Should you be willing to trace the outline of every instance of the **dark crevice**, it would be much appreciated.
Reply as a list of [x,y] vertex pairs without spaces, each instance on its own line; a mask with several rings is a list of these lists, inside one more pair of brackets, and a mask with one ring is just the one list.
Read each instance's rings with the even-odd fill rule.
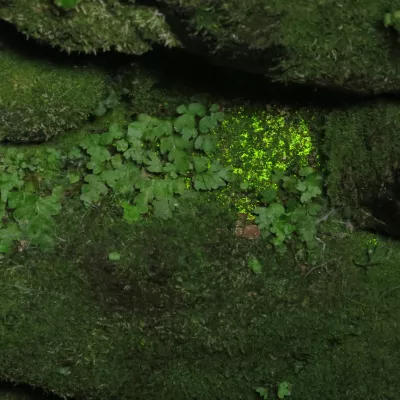
[[[13,396],[9,397],[15,397],[16,400],[66,400],[67,398],[58,396],[43,389],[42,388],[33,386],[26,383],[7,381],[9,380],[0,380],[0,393],[6,393]],[[67,400],[73,400],[69,398]]]

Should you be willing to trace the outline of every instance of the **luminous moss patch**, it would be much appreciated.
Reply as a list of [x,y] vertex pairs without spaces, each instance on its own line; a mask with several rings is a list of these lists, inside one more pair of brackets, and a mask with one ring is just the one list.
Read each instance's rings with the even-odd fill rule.
[[[274,185],[271,181],[271,175],[274,169],[289,170],[310,164],[309,159],[313,151],[313,143],[306,123],[298,112],[289,113],[285,111],[255,110],[245,110],[242,106],[231,113],[230,117],[223,121],[220,128],[215,133],[218,137],[218,144],[221,154],[221,161],[226,165],[230,165],[237,179],[237,187],[233,186],[221,192],[221,201],[231,202],[233,197],[234,205],[238,212],[248,213],[252,211],[257,202],[257,198],[263,190]],[[237,192],[245,190],[245,195]]]

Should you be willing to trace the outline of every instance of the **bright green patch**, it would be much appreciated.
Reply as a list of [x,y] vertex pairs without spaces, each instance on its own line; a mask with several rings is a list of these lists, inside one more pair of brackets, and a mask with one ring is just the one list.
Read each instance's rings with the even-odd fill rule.
[[242,107],[231,112],[215,132],[218,139],[218,149],[221,154],[221,160],[232,166],[232,171],[236,176],[241,188],[247,190],[246,194],[228,192],[221,196],[221,200],[232,202],[232,197],[235,202],[235,207],[239,212],[248,213],[257,205],[256,197],[270,187],[274,187],[271,177],[274,169],[279,169],[284,171],[310,164],[309,158],[313,153],[313,143],[307,125],[298,112],[289,113],[273,111],[246,110]]

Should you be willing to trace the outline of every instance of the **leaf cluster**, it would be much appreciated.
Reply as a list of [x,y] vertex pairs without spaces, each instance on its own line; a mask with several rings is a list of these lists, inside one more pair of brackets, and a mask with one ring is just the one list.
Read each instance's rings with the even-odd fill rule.
[[[3,148],[0,159],[0,253],[7,253],[11,251],[15,241],[24,241],[30,244],[39,246],[44,252],[53,246],[55,227],[55,222],[53,217],[59,213],[61,209],[62,187],[56,187],[52,190],[44,184],[40,185],[33,181],[40,176],[40,181],[52,178],[54,173],[61,167],[62,161],[60,153],[53,149],[49,149],[40,155],[35,153],[27,154],[19,152],[14,148]],[[42,193],[50,190],[51,194]]]
[[263,236],[268,238],[277,250],[285,251],[287,244],[295,239],[305,244],[308,250],[312,250],[317,246],[316,233],[316,223],[317,215],[321,208],[321,204],[317,201],[322,193],[322,176],[317,173],[310,167],[304,167],[299,170],[297,174],[289,176],[285,175],[284,171],[275,171],[272,177],[272,182],[277,186],[268,188],[262,192],[262,200],[264,206],[256,207],[254,211],[256,215],[256,221]]
[[[124,219],[129,223],[136,221],[142,215],[153,211],[155,216],[165,219],[171,218],[174,208],[178,206],[177,195],[182,195],[186,188],[192,187],[196,190],[212,190],[225,186],[232,178],[230,172],[217,161],[210,158],[216,147],[215,139],[207,133],[217,126],[224,116],[216,104],[208,108],[198,102],[177,107],[178,116],[173,119],[158,119],[146,114],[141,114],[124,131],[116,124],[111,125],[108,132],[87,136],[79,145],[88,157],[86,167],[91,172],[84,177],[81,198],[87,205],[98,203],[102,197],[111,191],[124,210]],[[80,158],[79,149],[74,149],[73,157]],[[77,181],[76,174],[72,178]]]

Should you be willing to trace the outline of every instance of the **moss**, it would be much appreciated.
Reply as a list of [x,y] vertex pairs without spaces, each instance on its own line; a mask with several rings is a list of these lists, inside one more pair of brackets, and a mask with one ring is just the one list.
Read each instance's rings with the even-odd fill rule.
[[[381,399],[393,397],[399,388],[397,380],[397,334],[399,291],[393,290],[383,293],[400,285],[397,270],[400,256],[399,245],[387,239],[381,243],[387,250],[379,267],[365,272],[351,261],[367,244],[371,234],[351,233],[324,224],[327,245],[325,257],[318,269],[310,266],[302,273],[290,256],[279,257],[266,250],[264,241],[242,241],[232,236],[233,219],[217,203],[209,202],[205,194],[186,199],[174,220],[165,222],[149,219],[130,226],[121,222],[119,212],[105,201],[99,208],[86,209],[79,203],[68,201],[60,218],[59,246],[55,253],[45,256],[32,250],[2,261],[0,285],[0,313],[9,322],[0,324],[3,350],[0,355],[0,377],[19,378],[66,396],[91,399],[162,397],[169,399],[240,399],[254,396],[254,386],[268,386],[273,392],[278,382],[286,380],[293,384],[293,394],[299,399],[318,399],[322,393],[334,399]],[[246,264],[251,255],[262,263],[262,273],[256,276]],[[109,262],[109,251],[118,251],[122,258],[116,262]]]
[[[297,171],[300,167],[311,164],[317,166],[317,156],[312,136],[306,123],[299,111],[274,107],[267,110],[239,107],[227,111],[227,117],[214,133],[218,141],[217,145],[221,160],[226,165],[230,165],[236,178],[236,184],[222,191],[219,197],[226,204],[233,204],[237,211],[243,213],[248,213],[252,211],[257,203],[257,199],[268,186],[274,186],[271,180],[271,176],[274,170]],[[239,189],[239,184],[246,184],[247,188],[245,191]]]
[[0,18],[15,24],[20,31],[31,37],[61,48],[68,52],[96,53],[102,51],[114,50],[130,54],[141,54],[150,50],[153,44],[160,44],[169,47],[179,46],[179,42],[170,29],[163,14],[153,7],[140,6],[131,4],[127,4],[114,0],[106,2],[83,0],[73,9],[68,11],[59,8],[50,0],[41,0],[33,3],[22,0],[17,0],[9,4],[0,7]]
[[75,66],[71,64],[58,64],[39,57],[27,56],[4,45],[0,51],[0,139],[18,142],[45,140],[79,126],[85,121],[105,94],[105,73],[96,67],[88,66]]
[[[187,22],[195,44],[199,33],[203,36],[202,41],[212,53],[220,54],[222,58],[232,56],[232,63],[238,64],[241,56],[245,61],[240,67],[254,69],[278,81],[316,84],[330,87],[334,86],[365,93],[379,93],[399,90],[399,79],[398,44],[390,29],[385,29],[383,25],[384,13],[399,9],[399,4],[390,0],[375,0],[361,1],[345,0],[339,4],[331,1],[310,2],[306,0],[281,1],[277,0],[269,1],[267,5],[261,0],[242,1],[233,0],[216,3],[212,0],[166,0],[173,11]],[[187,47],[192,45],[188,40]],[[250,60],[255,60],[252,66]]]
[[341,110],[334,110],[326,116],[325,135],[323,149],[328,158],[327,169],[329,174],[327,183],[328,195],[335,206],[344,207],[348,217],[352,217],[362,225],[372,227],[376,226],[376,222],[367,216],[361,207],[370,207],[377,201],[382,201],[393,192],[398,169],[398,155],[400,151],[399,120],[399,105],[395,102],[380,101],[367,103]]

